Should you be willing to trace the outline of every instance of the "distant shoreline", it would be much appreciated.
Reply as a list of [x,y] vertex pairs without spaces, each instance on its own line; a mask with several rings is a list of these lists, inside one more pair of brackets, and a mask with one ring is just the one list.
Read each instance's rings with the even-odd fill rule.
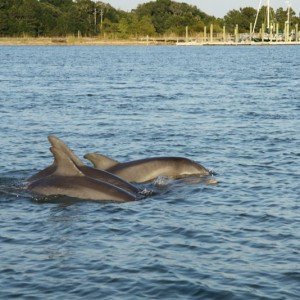
[[231,42],[207,42],[203,43],[191,42],[181,42],[177,43],[173,41],[171,42],[166,40],[160,39],[139,40],[135,39],[109,39],[85,37],[81,37],[79,38],[71,36],[72,37],[40,37],[36,38],[32,37],[0,37],[0,46],[58,46],[127,46],[144,46],[167,45],[190,46],[271,46],[294,45],[300,45],[300,42],[237,42],[239,43]]
[[36,38],[32,37],[0,37],[0,45],[18,46],[18,45],[22,46],[26,45],[37,46],[42,46],[59,45],[64,46],[95,45],[150,45],[150,44],[154,45],[159,43],[143,41],[132,39],[120,40],[95,38],[81,37],[83,38],[69,37],[40,37]]

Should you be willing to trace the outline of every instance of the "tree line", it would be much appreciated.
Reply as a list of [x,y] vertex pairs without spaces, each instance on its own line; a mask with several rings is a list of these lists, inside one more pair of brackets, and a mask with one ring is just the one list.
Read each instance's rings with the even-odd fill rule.
[[[231,10],[222,18],[216,18],[205,13],[195,6],[168,0],[160,0],[152,1],[139,5],[130,12],[126,12],[101,1],[95,2],[87,0],[0,0],[0,36],[63,36],[72,35],[93,36],[100,35],[112,38],[126,38],[143,36],[168,35],[183,36],[188,25],[190,34],[196,34],[204,30],[204,27],[213,24],[215,32],[221,32],[224,24],[228,31],[232,33],[237,23],[240,32],[249,32],[250,23],[254,23],[256,15],[256,9],[249,7],[241,8],[237,10]],[[271,8],[272,19],[283,29],[287,16],[287,10],[282,8],[275,10]],[[266,23],[265,12],[266,8],[262,7],[258,16],[257,26],[260,27],[262,23]],[[300,22],[293,9],[291,9],[291,26]]]

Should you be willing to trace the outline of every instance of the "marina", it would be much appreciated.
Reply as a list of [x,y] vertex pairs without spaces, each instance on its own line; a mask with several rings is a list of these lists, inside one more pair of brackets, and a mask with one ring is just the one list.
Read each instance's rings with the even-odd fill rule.
[[[284,25],[284,28],[280,28],[279,24],[271,13],[270,0],[265,0],[265,6],[262,8],[262,0],[260,0],[254,22],[249,24],[249,33],[239,33],[239,27],[236,23],[233,34],[226,31],[226,25],[223,26],[222,33],[214,32],[214,25],[210,23],[209,32],[207,27],[205,25],[203,32],[193,37],[189,37],[189,29],[186,25],[186,35],[175,40],[167,37],[166,42],[176,43],[176,45],[184,45],[188,46],[203,45],[248,45],[256,45],[260,46],[265,45],[300,45],[300,39],[299,24],[297,23],[292,26],[291,24],[290,11],[291,9],[289,1],[287,1],[287,18]],[[262,23],[260,29],[256,30],[260,12],[265,14],[264,19],[266,23]]]

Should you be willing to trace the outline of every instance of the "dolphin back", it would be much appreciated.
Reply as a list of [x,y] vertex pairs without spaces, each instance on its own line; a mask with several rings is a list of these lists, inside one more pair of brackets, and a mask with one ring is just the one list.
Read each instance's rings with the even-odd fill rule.
[[136,196],[126,191],[114,186],[107,183],[96,180],[85,176],[81,177],[73,176],[68,177],[62,176],[50,175],[49,177],[45,177],[39,180],[33,182],[27,187],[30,191],[36,194],[46,196],[60,195],[65,196],[81,199],[87,200],[102,201],[106,200],[119,201],[132,201],[136,200]]

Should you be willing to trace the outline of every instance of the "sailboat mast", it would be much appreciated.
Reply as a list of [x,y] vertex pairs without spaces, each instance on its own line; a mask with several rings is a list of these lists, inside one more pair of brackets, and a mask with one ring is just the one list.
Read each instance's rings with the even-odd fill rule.
[[287,1],[288,8],[287,15],[287,21],[289,25],[290,22],[290,7],[291,9],[290,1]]
[[288,8],[287,9],[287,19],[285,29],[285,41],[288,42],[290,38],[289,36],[290,34],[290,3],[291,2],[287,1]]
[[267,0],[267,29],[269,33],[270,30],[270,0]]
[[260,0],[258,7],[256,16],[253,28],[253,30],[252,34],[256,33],[255,32],[256,25],[258,20],[258,17],[262,2],[262,0]]

